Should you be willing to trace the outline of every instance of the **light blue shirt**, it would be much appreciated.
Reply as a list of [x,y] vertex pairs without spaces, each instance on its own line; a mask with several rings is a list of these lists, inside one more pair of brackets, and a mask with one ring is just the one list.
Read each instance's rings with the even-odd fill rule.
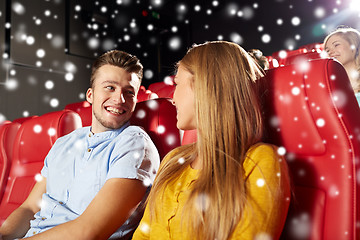
[[[117,178],[138,179],[142,181],[148,186],[153,183],[160,162],[159,155],[155,146],[148,135],[141,128],[127,124],[120,129],[94,134],[92,134],[89,127],[80,128],[65,136],[58,139],[49,152],[45,160],[41,173],[47,180],[46,192],[42,197],[41,210],[35,214],[35,220],[32,220],[30,229],[25,237],[29,237],[35,234],[42,232],[60,224],[70,221],[81,215],[107,180],[113,178]],[[135,228],[142,215],[142,211],[138,208],[123,225],[117,231],[111,238],[125,235]]]
[[355,94],[359,107],[360,105],[360,92],[356,92]]

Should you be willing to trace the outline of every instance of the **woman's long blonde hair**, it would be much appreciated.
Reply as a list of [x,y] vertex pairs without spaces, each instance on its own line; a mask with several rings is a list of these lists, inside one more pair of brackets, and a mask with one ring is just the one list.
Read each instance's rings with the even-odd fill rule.
[[[263,72],[245,50],[236,44],[223,41],[216,41],[193,46],[179,63],[183,67],[193,75],[193,81],[192,85],[195,93],[196,116],[198,137],[196,143],[183,146],[179,149],[169,154],[169,160],[161,166],[148,199],[151,218],[156,217],[155,208],[155,199],[161,198],[167,184],[175,182],[196,156],[201,160],[202,167],[199,171],[198,177],[192,186],[191,192],[183,210],[183,222],[187,224],[194,239],[228,239],[231,235],[241,218],[246,201],[247,190],[245,184],[243,164],[247,150],[262,138],[262,123],[259,103],[254,85],[255,80],[264,74]],[[184,159],[185,163],[178,163],[180,158]]]

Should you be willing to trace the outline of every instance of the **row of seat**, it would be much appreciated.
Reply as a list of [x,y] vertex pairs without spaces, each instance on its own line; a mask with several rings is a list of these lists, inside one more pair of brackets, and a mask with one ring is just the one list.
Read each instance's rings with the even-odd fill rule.
[[170,76],[166,78],[166,81],[160,82],[156,82],[149,85],[147,90],[144,86],[140,87],[137,98],[138,102],[139,102],[151,99],[160,98],[172,98],[175,90],[175,86],[173,80],[174,76]]
[[75,129],[81,126],[81,120],[78,114],[69,110],[63,110],[45,114],[39,117],[35,116],[27,119],[20,119],[14,122],[6,122],[0,125],[0,166],[1,170],[0,201],[0,224],[5,220],[8,215],[24,201],[30,192],[38,177],[45,157],[57,138],[69,133]]
[[275,52],[270,56],[266,56],[269,62],[269,68],[275,68],[292,64],[300,64],[305,61],[310,60],[324,58],[328,57],[327,56],[327,55],[323,48],[323,44],[319,43],[312,43],[314,44],[310,44],[304,45],[294,50],[282,50]]
[[[281,239],[308,239],[313,240],[324,239],[359,239],[360,231],[360,112],[346,73],[341,64],[334,60],[328,58],[309,61],[307,68],[299,68],[297,63],[268,70],[266,76],[257,83],[260,89],[266,130],[263,141],[281,146],[279,154],[285,154],[288,164],[293,187],[293,197]],[[0,207],[0,222],[4,219],[10,212],[24,200],[35,181],[36,176],[40,171],[46,153],[57,138],[77,127],[91,125],[91,107],[85,103],[69,104],[64,110],[28,119],[22,123],[3,123],[0,128],[1,169],[2,197]],[[161,157],[175,147],[196,141],[196,130],[185,131],[181,141],[181,134],[176,127],[176,110],[168,99],[159,98],[138,102],[131,123],[142,126],[148,132],[159,150]]]

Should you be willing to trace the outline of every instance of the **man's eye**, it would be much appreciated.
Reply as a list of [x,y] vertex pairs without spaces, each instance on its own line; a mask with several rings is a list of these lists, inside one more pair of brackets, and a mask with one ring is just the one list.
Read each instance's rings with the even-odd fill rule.
[[135,95],[135,92],[133,91],[127,91],[127,94],[131,95]]
[[110,86],[105,87],[109,90],[114,90],[115,88],[111,86]]

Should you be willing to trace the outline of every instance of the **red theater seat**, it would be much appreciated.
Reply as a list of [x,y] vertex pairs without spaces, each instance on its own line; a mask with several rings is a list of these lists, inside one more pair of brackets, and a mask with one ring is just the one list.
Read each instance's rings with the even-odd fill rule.
[[280,66],[281,66],[285,65],[286,61],[286,59],[292,56],[307,53],[308,51],[308,50],[304,48],[298,48],[300,49],[290,50],[281,50],[273,53],[272,56],[273,58],[277,60]]
[[16,123],[17,123],[21,124],[26,121],[33,118],[38,117],[35,115],[33,116],[23,117],[15,119],[11,122]]
[[34,118],[28,120],[23,123],[18,130],[14,142],[12,156],[12,163],[7,184],[0,206],[0,225],[5,220],[7,216],[25,200],[35,183],[35,178],[42,168],[45,157],[57,138],[69,133],[75,129],[81,126],[81,121],[78,114],[69,110],[63,110],[61,111],[53,112]]
[[322,43],[309,43],[311,44],[307,44],[299,47],[299,49],[306,49],[307,51],[320,50],[322,51],[324,48],[324,44]]
[[80,116],[81,118],[83,128],[85,126],[89,126],[91,125],[92,117],[92,107],[90,106],[88,107],[80,108],[77,112]]
[[148,86],[148,90],[153,91],[151,92],[156,92],[160,89],[164,87],[169,85],[173,85],[174,84],[170,84],[163,82],[157,82],[153,83]]
[[174,76],[170,76],[172,77],[169,77],[169,81],[163,82],[158,82],[150,84],[148,88],[152,92],[157,94],[159,98],[172,98],[175,88],[175,86],[173,82]]
[[9,121],[0,124],[0,203],[3,196],[9,173],[12,161],[12,151],[15,137],[20,125],[19,123],[12,123]]
[[181,145],[180,133],[176,126],[177,121],[176,116],[176,109],[169,99],[159,98],[138,103],[131,119],[131,124],[141,126],[149,135],[158,149],[161,159],[171,150]]
[[82,122],[82,126],[90,126],[91,124],[92,113],[91,110],[92,109],[90,103],[86,101],[81,101],[83,102],[78,102],[69,104],[65,106],[65,109],[68,109],[73,111],[79,114]]
[[176,87],[174,86],[176,85],[166,85],[161,88],[155,91],[155,92],[159,98],[172,98]]
[[157,94],[156,94],[149,90],[146,90],[142,88],[140,88],[137,96],[137,102],[140,102],[152,99],[158,98]]
[[295,55],[290,56],[285,59],[283,65],[298,64],[302,64],[307,61],[310,60],[318,59],[323,58],[327,58],[327,54],[323,54],[320,50],[318,51],[308,52],[306,53]]
[[80,101],[82,102],[71,103],[66,105],[65,108],[66,109],[67,109],[77,112],[81,109],[86,107],[90,107],[92,105],[89,102],[85,101]]
[[273,143],[286,149],[286,156],[291,174],[294,195],[290,207],[282,238],[287,240],[304,239],[310,240],[349,239],[353,240],[360,239],[360,189],[359,185],[360,163],[360,110],[351,87],[345,70],[339,63],[331,59],[317,59],[309,62],[308,69],[299,69],[297,65],[289,65],[284,67],[269,70],[265,78],[261,79],[261,83],[265,84],[263,91],[263,101],[265,114],[266,130],[265,141]]

